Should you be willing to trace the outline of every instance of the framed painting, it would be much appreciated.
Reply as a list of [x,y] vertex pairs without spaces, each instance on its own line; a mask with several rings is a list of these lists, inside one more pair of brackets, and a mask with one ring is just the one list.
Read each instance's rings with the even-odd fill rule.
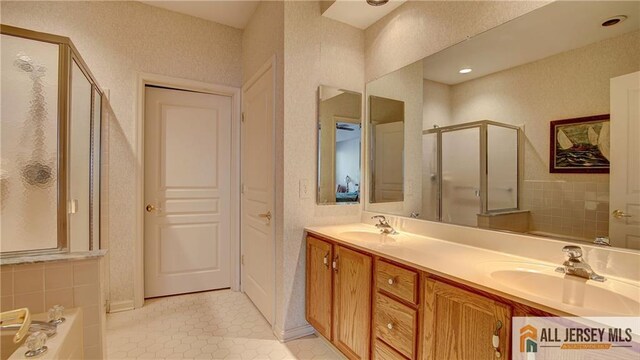
[[587,117],[551,121],[550,126],[550,173],[609,173],[610,165],[609,159],[610,153],[610,136],[609,132],[610,114]]

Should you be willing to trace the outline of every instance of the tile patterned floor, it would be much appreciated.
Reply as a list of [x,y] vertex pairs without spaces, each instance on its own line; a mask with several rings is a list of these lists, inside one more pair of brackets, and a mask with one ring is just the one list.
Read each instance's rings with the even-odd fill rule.
[[112,360],[127,359],[322,359],[343,359],[321,339],[314,335],[288,342],[283,344],[276,340],[269,325],[247,297],[243,293],[226,290],[215,291],[147,300],[143,308],[119,313],[107,314],[107,358]]

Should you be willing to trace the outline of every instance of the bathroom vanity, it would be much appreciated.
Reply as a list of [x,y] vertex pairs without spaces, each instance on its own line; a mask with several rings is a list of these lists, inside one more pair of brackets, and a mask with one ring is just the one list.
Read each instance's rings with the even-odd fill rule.
[[[603,284],[558,274],[553,263],[403,232],[396,235],[383,234],[371,225],[355,224],[307,228],[306,247],[306,319],[315,329],[350,359],[482,359],[511,358],[511,318],[518,316],[639,316],[640,308],[637,281],[609,277]],[[497,348],[492,341],[494,333],[498,338]]]

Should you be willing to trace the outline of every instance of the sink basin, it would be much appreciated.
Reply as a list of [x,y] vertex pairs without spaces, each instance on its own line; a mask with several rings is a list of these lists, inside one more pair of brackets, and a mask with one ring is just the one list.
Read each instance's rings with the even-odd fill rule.
[[392,243],[396,242],[398,235],[383,234],[378,231],[375,232],[371,231],[348,231],[344,232],[340,232],[340,236],[348,240],[357,241],[370,242],[383,244]]
[[601,283],[555,272],[555,267],[531,263],[513,263],[512,262],[483,264],[492,279],[512,289],[535,296],[577,307],[593,310],[594,314],[607,313],[638,316],[640,312],[640,287],[610,278]]

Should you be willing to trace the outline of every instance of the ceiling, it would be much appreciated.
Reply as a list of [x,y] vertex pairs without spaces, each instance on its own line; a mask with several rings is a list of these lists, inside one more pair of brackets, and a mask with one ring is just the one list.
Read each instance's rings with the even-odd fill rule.
[[[516,19],[428,57],[423,60],[424,78],[451,85],[481,77],[486,75],[545,58],[553,55],[636,30],[640,28],[640,1],[635,1],[558,1],[545,6]],[[627,15],[628,19],[614,26],[603,28],[600,23],[615,15]],[[470,74],[458,74],[461,68],[473,68]]]
[[260,1],[237,0],[221,1],[218,0],[214,1],[141,1],[142,3],[180,13],[200,18],[240,29],[244,29],[248,23],[257,6]]
[[407,0],[390,0],[387,4],[379,6],[372,6],[367,4],[365,0],[335,0],[322,15],[329,18],[348,24],[360,29],[365,29],[376,22],[380,19],[385,16],[404,3]]

